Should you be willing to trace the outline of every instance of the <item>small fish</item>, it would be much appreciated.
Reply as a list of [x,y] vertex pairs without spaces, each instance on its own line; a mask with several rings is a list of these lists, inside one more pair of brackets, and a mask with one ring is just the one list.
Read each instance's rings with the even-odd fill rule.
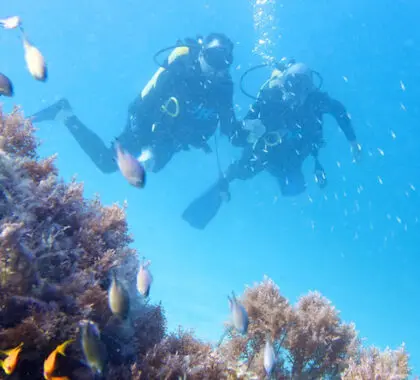
[[57,355],[60,354],[65,357],[65,351],[68,345],[74,342],[74,339],[70,339],[59,345],[53,350],[44,362],[44,369],[43,376],[44,374],[44,379],[49,380],[61,380],[70,379],[67,377],[53,377],[52,373],[56,370],[57,364]]
[[14,29],[20,26],[21,24],[21,22],[20,17],[16,16],[12,16],[4,19],[0,19],[0,26],[4,28],[5,29]]
[[95,373],[99,374],[103,374],[104,369],[107,358],[107,354],[105,346],[101,339],[100,332],[97,324],[92,321],[88,320],[81,321],[81,339],[83,351],[86,361],[88,365]]
[[0,360],[0,367],[2,367],[6,374],[9,375],[13,373],[16,368],[18,360],[19,355],[22,349],[22,347],[24,343],[22,341],[17,347],[7,350],[0,350],[0,353],[5,355],[7,356],[4,360]]
[[144,168],[140,162],[134,157],[129,153],[123,150],[120,144],[116,142],[115,146],[117,157],[117,163],[120,170],[123,175],[132,186],[139,188],[144,188],[146,179],[146,173]]
[[9,78],[3,74],[1,72],[0,74],[0,95],[11,97],[14,95],[13,85]]
[[275,354],[274,349],[272,345],[271,340],[268,334],[267,333],[267,337],[264,352],[264,367],[268,377],[269,376],[270,376],[274,366],[275,362]]
[[140,293],[145,297],[149,296],[151,284],[153,280],[153,278],[148,268],[150,266],[151,262],[150,260],[146,262],[144,262],[144,258],[142,262],[141,262],[139,270],[137,276],[137,288]]
[[28,41],[27,37],[23,34],[23,43],[25,55],[25,60],[29,71],[32,76],[37,80],[42,81],[46,81],[48,76],[48,72],[44,57],[38,49]]
[[244,334],[247,332],[249,323],[248,315],[243,305],[237,300],[235,295],[233,291],[232,293],[232,298],[228,295],[229,305],[231,310],[233,323],[234,327],[241,333]]
[[127,291],[121,283],[117,280],[116,275],[114,270],[112,273],[112,280],[111,285],[109,289],[108,296],[109,306],[113,314],[117,315],[123,319],[126,319],[129,313],[130,303],[129,296]]

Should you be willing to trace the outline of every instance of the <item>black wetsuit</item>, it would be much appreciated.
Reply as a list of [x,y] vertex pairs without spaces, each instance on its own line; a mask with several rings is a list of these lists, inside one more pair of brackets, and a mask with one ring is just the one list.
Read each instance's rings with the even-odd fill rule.
[[[176,152],[189,149],[189,146],[202,149],[207,152],[212,151],[206,141],[215,133],[220,120],[221,132],[227,134],[231,129],[231,124],[236,122],[233,107],[233,85],[231,77],[228,72],[218,76],[207,77],[202,73],[198,60],[198,55],[190,53],[186,55],[181,55],[174,61],[159,75],[154,85],[146,95],[137,97],[130,105],[128,111],[128,117],[125,128],[118,139],[122,147],[135,156],[139,156],[143,148],[151,147],[154,159],[153,172],[158,172],[167,164]],[[112,172],[117,170],[117,165],[114,159],[115,154],[113,144],[107,147],[98,136],[84,125],[75,115],[66,119],[65,124],[83,149],[102,172]],[[174,118],[161,110],[161,106],[167,103],[171,97],[175,97],[179,107],[179,114]],[[167,109],[171,112],[175,112],[175,103],[171,100],[167,105]]]
[[[247,142],[248,131],[242,129],[237,131],[231,136],[231,140],[234,145],[244,147],[243,156],[229,167],[226,178],[229,182],[235,179],[249,179],[263,170],[267,171],[277,178],[283,195],[290,196],[299,194],[306,190],[306,185],[302,170],[302,164],[309,155],[313,155],[317,161],[318,152],[323,144],[323,114],[329,114],[334,117],[345,135],[348,141],[356,141],[356,136],[349,117],[343,104],[329,96],[326,92],[316,91],[310,94],[302,106],[295,109],[289,108],[272,99],[281,99],[276,91],[269,89],[251,108],[245,119],[260,119],[266,127],[266,134],[254,145]],[[283,129],[285,133],[277,145],[269,146],[273,141],[269,138],[271,133]]]

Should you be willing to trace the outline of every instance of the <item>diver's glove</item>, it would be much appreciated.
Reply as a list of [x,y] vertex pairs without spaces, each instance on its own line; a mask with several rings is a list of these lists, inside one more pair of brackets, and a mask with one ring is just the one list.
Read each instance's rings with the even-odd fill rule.
[[266,127],[260,119],[247,119],[243,121],[243,129],[249,132],[248,136],[247,137],[247,142],[251,144],[255,143],[264,135],[266,131]]
[[318,159],[316,157],[315,162],[315,166],[314,170],[315,180],[318,185],[321,189],[324,189],[327,185],[328,182],[327,179],[325,171],[323,167],[320,163]]

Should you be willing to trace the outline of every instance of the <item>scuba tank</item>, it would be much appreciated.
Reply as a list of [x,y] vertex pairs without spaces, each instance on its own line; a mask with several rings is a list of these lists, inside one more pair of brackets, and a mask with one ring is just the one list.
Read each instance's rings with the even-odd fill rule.
[[[153,57],[154,62],[161,68],[168,69],[170,62],[169,63],[171,56],[174,52],[176,56],[176,50],[181,48],[188,49],[188,53],[192,55],[193,57],[197,57],[199,53],[203,46],[203,37],[200,35],[198,35],[194,38],[186,37],[184,40],[178,39],[175,45],[170,46],[162,49],[155,53]],[[171,49],[172,54],[167,57],[163,63],[159,62],[158,57]],[[183,50],[179,50],[180,52]]]
[[[240,79],[240,88],[242,93],[246,96],[254,100],[259,101],[261,100],[261,94],[272,82],[274,80],[278,79],[283,76],[286,71],[296,63],[296,59],[292,58],[288,60],[284,56],[280,61],[276,61],[272,63],[267,63],[254,66],[246,70],[242,75]],[[248,74],[253,71],[267,67],[272,68],[272,73],[269,79],[261,86],[257,96],[251,95],[244,87],[244,80]],[[313,76],[317,76],[319,81],[317,88],[319,91],[321,88],[323,83],[323,79],[320,73],[314,70],[310,70],[313,80]],[[270,101],[277,101],[281,103],[282,99],[274,100],[276,99],[270,99]]]

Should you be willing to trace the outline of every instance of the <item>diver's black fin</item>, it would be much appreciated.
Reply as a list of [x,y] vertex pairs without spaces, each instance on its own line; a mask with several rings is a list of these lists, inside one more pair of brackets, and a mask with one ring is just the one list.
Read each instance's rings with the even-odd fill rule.
[[30,116],[30,118],[34,123],[46,121],[50,121],[55,120],[56,117],[58,113],[62,110],[67,110],[71,111],[71,107],[69,101],[65,98],[63,98],[46,108]]
[[211,220],[215,217],[219,210],[223,201],[221,191],[222,189],[219,181],[204,193],[199,197],[194,200],[184,211],[181,217],[187,222],[194,228],[203,230]]

